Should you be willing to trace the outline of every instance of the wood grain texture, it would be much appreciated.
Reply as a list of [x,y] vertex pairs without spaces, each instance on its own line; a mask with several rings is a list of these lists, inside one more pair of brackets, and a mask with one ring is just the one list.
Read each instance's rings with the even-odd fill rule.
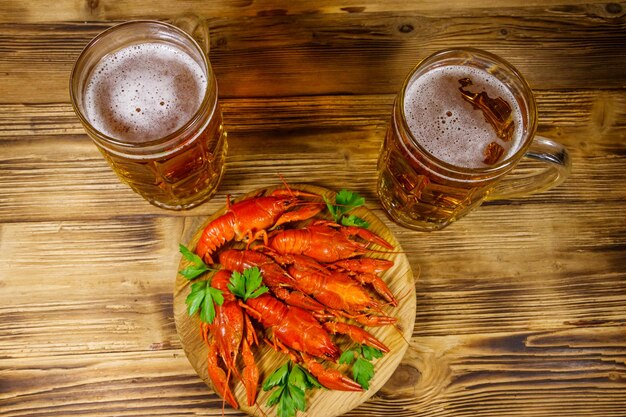
[[[220,18],[206,15],[211,31],[211,59],[219,84],[221,97],[263,97],[332,94],[387,94],[396,92],[410,69],[421,59],[440,49],[461,45],[486,49],[508,59],[527,76],[532,87],[538,89],[563,88],[624,88],[612,74],[626,71],[626,53],[622,47],[626,42],[626,13],[619,4],[614,8],[590,4],[568,7],[501,7],[481,9],[447,8],[429,16],[413,12],[329,13],[247,16]],[[68,102],[67,82],[73,63],[82,49],[95,35],[120,20],[98,22],[79,20],[75,22],[25,24],[21,23],[0,23],[0,39],[4,39],[4,52],[0,59],[0,72],[11,76],[0,78],[0,103],[16,103],[26,96],[30,102]],[[149,8],[146,15],[134,17],[172,18]],[[564,64],[567,68],[568,77],[560,76]],[[588,76],[591,69],[595,77]]]
[[[222,400],[207,388],[186,359],[175,329],[172,289],[180,255],[177,250],[202,220],[222,206],[228,193],[236,197],[256,188],[279,184],[278,172],[288,181],[357,191],[403,246],[412,270],[417,274],[415,324],[405,357],[385,385],[370,399],[346,416],[623,417],[626,413],[626,216],[626,3],[572,0],[452,1],[260,1],[68,0],[25,2],[0,0],[0,416],[222,416]],[[402,229],[386,218],[375,197],[375,164],[397,90],[408,70],[429,53],[452,45],[485,48],[510,60],[528,79],[538,98],[540,133],[564,143],[572,152],[573,175],[559,188],[521,200],[491,202],[441,232],[426,234]],[[169,18],[189,10],[207,19],[212,30],[211,59],[218,77],[230,147],[225,178],[214,200],[189,212],[165,212],[149,205],[118,181],[82,129],[69,104],[68,79],[75,58],[94,35],[116,23],[133,18]],[[227,409],[225,415],[244,416]]]
[[[176,10],[172,10],[169,4],[145,0],[125,2],[90,0],[79,2],[68,0],[53,1],[49,0],[42,0],[36,3],[22,3],[4,2],[0,4],[3,12],[1,22],[17,22],[80,21],[134,19],[158,14],[173,15],[180,13],[193,13],[205,16],[226,17],[230,18],[242,16],[251,17],[323,14],[359,14],[377,12],[399,11],[420,14],[455,14],[464,9],[472,13],[483,13],[503,7],[501,3],[493,2],[485,4],[468,2],[464,0],[453,0],[444,4],[436,0],[429,0],[417,2],[408,2],[400,0],[389,0],[384,3],[374,0],[361,1],[349,0],[339,2],[331,0],[318,1],[313,4],[306,1],[275,2],[267,1],[256,2],[251,0],[186,1],[178,5]],[[589,9],[601,15],[606,14],[618,15],[622,11],[617,3],[608,4],[584,0],[572,0],[564,4],[560,1],[514,0],[506,3],[512,7],[533,7],[542,6],[559,13],[574,13]]]

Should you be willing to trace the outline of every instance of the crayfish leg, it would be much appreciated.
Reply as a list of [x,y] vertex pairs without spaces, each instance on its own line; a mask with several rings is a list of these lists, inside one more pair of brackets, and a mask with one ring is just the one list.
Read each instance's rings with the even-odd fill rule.
[[304,367],[314,376],[315,376],[320,384],[329,389],[344,391],[351,391],[356,392],[363,391],[361,385],[356,382],[335,369],[325,367],[315,360],[303,354]]
[[389,353],[389,348],[370,333],[357,326],[346,323],[336,322],[327,322],[323,325],[328,331],[334,334],[344,334],[350,337],[355,342],[373,347],[385,353]]
[[284,182],[285,188],[277,188],[270,192],[268,195],[276,197],[303,197],[318,198],[322,198],[319,194],[298,190],[293,190]]
[[378,276],[372,273],[360,273],[353,276],[362,284],[370,284],[379,295],[383,298],[390,304],[395,307],[398,305],[398,301],[384,281]]
[[249,250],[252,243],[259,239],[263,240],[265,246],[267,246],[268,242],[268,236],[266,231],[264,230],[260,230],[256,232],[251,231],[253,230],[249,230],[245,232],[243,239],[247,242],[246,246],[246,250]]
[[290,291],[284,288],[278,287],[273,289],[276,297],[284,301],[289,305],[299,307],[312,312],[323,312],[326,307],[311,297],[305,294],[300,291]]
[[397,319],[393,317],[382,315],[371,315],[367,314],[351,315],[345,315],[345,316],[353,319],[359,323],[366,326],[373,326],[371,327],[391,325],[397,323]]
[[394,264],[394,262],[389,260],[365,257],[363,258],[357,258],[340,260],[331,264],[331,266],[341,268],[351,272],[357,273],[358,272],[379,274],[391,268]]
[[[315,203],[310,203],[310,205],[305,206],[299,209],[287,212],[283,214],[279,217],[277,221],[271,229],[274,229],[285,223],[309,219],[313,217],[323,210],[326,206],[322,203],[319,204]],[[265,244],[267,247],[267,240]]]
[[391,250],[395,247],[381,237],[374,233],[368,230],[361,227],[351,226],[346,226],[339,229],[343,234],[349,236],[353,236],[355,235],[361,238],[370,243],[373,243],[384,247]]
[[245,340],[249,346],[258,345],[258,341],[256,332],[249,316],[244,312],[243,318],[244,316],[245,330],[246,328],[245,335]]

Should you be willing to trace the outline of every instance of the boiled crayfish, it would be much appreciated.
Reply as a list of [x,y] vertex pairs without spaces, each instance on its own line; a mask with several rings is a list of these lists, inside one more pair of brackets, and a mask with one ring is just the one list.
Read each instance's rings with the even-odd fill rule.
[[298,197],[310,197],[319,198],[319,195],[288,189],[276,189],[266,196],[254,196],[233,204],[228,196],[226,213],[216,218],[205,227],[196,247],[196,253],[209,263],[213,263],[211,255],[224,244],[234,239],[238,241],[245,240],[251,242],[262,237],[267,244],[267,230],[289,222],[308,219],[319,213],[325,205],[319,202],[305,202]]
[[[351,258],[368,252],[368,243],[373,243],[389,249],[393,249],[392,245],[380,237],[364,228],[353,226],[344,226],[324,220],[317,220],[310,225],[300,229],[291,229],[278,231],[272,235],[268,246],[282,254],[300,254],[308,256],[322,262],[333,262],[343,259]],[[356,235],[366,242],[360,242],[352,239]]]
[[[234,375],[243,381],[246,388],[248,405],[253,405],[256,400],[256,395],[259,378],[259,372],[251,348],[254,344],[258,344],[255,331],[249,318],[244,312],[234,295],[230,293],[227,286],[231,275],[230,271],[220,270],[212,277],[211,286],[222,291],[225,300],[221,306],[216,306],[216,316],[212,324],[202,323],[201,332],[204,340],[208,347],[208,372],[217,392],[234,408],[238,408],[238,404],[229,386],[230,375]],[[243,375],[238,371],[237,360],[240,350],[244,365]],[[226,373],[220,366],[218,356],[226,368]]]
[[[323,269],[323,266],[312,259],[301,255],[278,256],[282,262],[286,263],[287,271],[294,280],[293,284],[296,289],[312,297],[325,306],[331,312],[344,312],[339,314],[352,318],[361,323],[369,326],[386,325],[395,323],[396,319],[382,314],[383,305],[372,298],[366,289],[354,278],[342,270],[338,269]],[[386,297],[396,301],[388,287],[381,281],[374,288],[378,290]],[[356,275],[363,277],[367,275],[361,273]],[[363,278],[362,282],[366,282],[367,278]]]

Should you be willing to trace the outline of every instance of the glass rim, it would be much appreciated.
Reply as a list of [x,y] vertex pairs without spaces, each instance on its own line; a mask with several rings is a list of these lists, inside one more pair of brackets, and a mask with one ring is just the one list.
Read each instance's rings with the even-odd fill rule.
[[[105,144],[127,150],[136,150],[149,148],[174,142],[194,126],[206,114],[209,107],[210,91],[212,87],[215,91],[215,98],[211,112],[208,116],[209,120],[215,110],[217,101],[217,84],[210,65],[207,55],[195,39],[189,33],[174,25],[163,21],[147,19],[142,19],[123,22],[110,27],[96,35],[82,50],[75,62],[70,75],[70,100],[75,113],[80,120],[84,128],[94,136]],[[130,142],[105,134],[94,127],[77,103],[77,95],[83,93],[75,90],[74,81],[80,66],[86,58],[87,53],[98,43],[111,34],[130,26],[162,26],[179,34],[201,55],[207,81],[207,87],[204,92],[203,98],[198,108],[188,121],[174,131],[162,137],[148,141],[138,142]],[[100,60],[106,55],[101,55]]]
[[[537,121],[537,109],[533,92],[525,78],[513,65],[503,58],[490,52],[476,48],[466,47],[468,48],[449,48],[438,51],[421,60],[411,70],[405,79],[399,94],[397,98],[403,130],[407,133],[411,141],[411,145],[416,147],[429,158],[429,162],[433,163],[438,168],[460,175],[472,176],[478,174],[488,174],[495,175],[506,172],[520,160],[529,148],[536,133]],[[407,122],[404,103],[406,92],[416,73],[423,65],[438,61],[451,54],[465,54],[471,58],[478,57],[498,65],[512,75],[524,92],[524,97],[526,108],[523,116],[528,118],[528,124],[523,132],[524,136],[520,146],[513,155],[491,166],[481,167],[463,167],[451,164],[435,156],[419,143],[410,129]]]

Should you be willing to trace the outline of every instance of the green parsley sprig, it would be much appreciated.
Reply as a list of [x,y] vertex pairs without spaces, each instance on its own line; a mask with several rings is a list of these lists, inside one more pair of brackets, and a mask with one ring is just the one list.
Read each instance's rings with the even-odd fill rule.
[[320,384],[312,375],[299,365],[289,361],[275,371],[263,382],[263,391],[269,391],[276,388],[270,395],[267,402],[268,407],[278,405],[277,411],[278,417],[294,417],[298,410],[305,411],[306,407],[305,394],[308,389],[317,388],[321,388]]
[[208,267],[200,257],[183,245],[179,243],[179,250],[183,257],[188,260],[192,264],[178,272],[182,275],[189,280],[193,280],[204,273],[208,271],[214,271],[214,269]]
[[190,293],[186,299],[186,304],[188,308],[188,313],[191,317],[199,309],[201,321],[211,324],[214,320],[216,312],[215,305],[222,305],[224,301],[224,298],[221,290],[211,287],[210,285],[211,279],[196,282],[192,284]]
[[324,198],[329,212],[336,223],[340,223],[345,226],[356,226],[366,228],[370,225],[363,219],[352,214],[348,215],[347,213],[353,209],[364,205],[365,199],[357,193],[343,189],[336,195],[334,203],[324,196]]
[[354,380],[361,385],[362,388],[366,390],[369,388],[369,383],[374,375],[374,367],[371,361],[376,358],[380,358],[383,356],[383,352],[373,347],[365,345],[357,345],[355,348],[344,351],[340,357],[338,362],[341,364],[352,364],[352,371]]
[[[203,322],[211,324],[214,320],[216,312],[215,305],[222,305],[224,301],[223,295],[221,290],[211,287],[211,278],[196,282],[191,285],[191,291],[185,300],[187,307],[188,314],[191,316],[199,310],[200,318]],[[179,244],[179,250],[184,257],[192,264],[178,272],[183,276],[189,280],[194,280],[206,272],[214,272],[216,270],[207,266],[201,258],[183,245]]]
[[234,270],[228,285],[228,289],[236,296],[243,299],[244,302],[251,298],[255,298],[269,291],[268,287],[262,284],[262,276],[258,267],[246,268],[242,274]]

